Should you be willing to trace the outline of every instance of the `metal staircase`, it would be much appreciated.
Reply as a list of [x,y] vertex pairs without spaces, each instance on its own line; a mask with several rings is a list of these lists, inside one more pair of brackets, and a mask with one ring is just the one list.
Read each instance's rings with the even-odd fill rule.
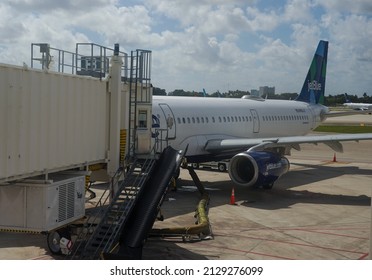
[[[137,118],[140,104],[140,111],[143,111],[146,106],[151,109],[152,98],[151,73],[151,51],[143,50],[131,51],[129,70],[129,113],[129,126],[127,130],[122,129],[120,133],[120,162],[121,166],[112,179],[108,187],[97,204],[96,208],[87,210],[87,220],[82,231],[78,236],[68,257],[72,259],[100,259],[103,253],[109,253],[117,243],[121,232],[143,188],[154,168],[157,154],[154,147],[140,160],[137,154],[137,147],[139,144],[137,127],[140,123],[141,118]],[[127,82],[126,70],[129,68],[124,68],[125,76],[121,79]],[[112,193],[113,190],[118,190],[117,193]],[[150,110],[145,114],[152,114]],[[125,151],[128,144],[128,152]]]
[[88,222],[89,227],[80,234],[77,239],[69,257],[72,259],[100,259],[102,253],[106,253],[110,252],[118,241],[119,235],[137,199],[140,192],[148,177],[151,173],[156,162],[156,158],[150,158],[139,164],[136,160],[126,175],[124,180],[120,181],[124,172],[120,169],[111,184],[119,184],[118,192],[114,194],[109,204],[105,207],[105,202],[112,194],[104,194],[100,201],[97,205],[96,214],[91,216]]

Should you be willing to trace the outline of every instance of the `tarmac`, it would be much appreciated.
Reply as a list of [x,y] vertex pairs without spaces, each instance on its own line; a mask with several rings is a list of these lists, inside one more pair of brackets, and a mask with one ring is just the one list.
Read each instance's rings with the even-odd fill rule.
[[[369,259],[370,244],[372,177],[372,140],[358,142],[343,142],[344,152],[335,154],[327,145],[301,145],[302,151],[294,151],[288,157],[292,168],[276,182],[272,190],[252,189],[239,188],[233,185],[227,172],[222,173],[215,170],[196,170],[203,185],[210,195],[208,214],[211,232],[210,236],[197,236],[149,237],[144,245],[143,259],[185,260],[247,260],[251,259],[256,260],[362,260]],[[201,197],[187,170],[181,170],[180,178],[177,182],[177,190],[168,192],[161,210],[165,221],[155,221],[154,228],[190,227],[195,225],[195,209]],[[0,232],[0,260],[52,259],[61,259],[50,254],[47,247],[46,236],[21,233]],[[362,117],[362,123],[369,123],[372,116],[368,115]],[[233,188],[235,204],[230,203]]]

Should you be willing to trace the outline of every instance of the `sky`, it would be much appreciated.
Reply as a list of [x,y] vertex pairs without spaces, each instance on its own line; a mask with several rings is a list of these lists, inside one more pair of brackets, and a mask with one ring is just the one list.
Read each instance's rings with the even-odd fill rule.
[[201,91],[204,87],[207,93],[257,89],[261,86],[275,86],[276,93],[300,91],[313,55],[320,39],[329,41],[328,64],[326,86],[326,96],[345,93],[361,95],[365,92],[372,96],[372,1],[368,0],[265,0],[82,0],[2,0],[0,4],[0,63],[20,65],[24,63],[30,64],[31,43],[49,43],[51,47],[75,52],[75,43],[91,42],[113,48],[115,43],[119,43],[121,50],[130,53],[131,50],[144,49],[152,51],[151,77],[153,85],[169,92],[179,88],[188,91]]

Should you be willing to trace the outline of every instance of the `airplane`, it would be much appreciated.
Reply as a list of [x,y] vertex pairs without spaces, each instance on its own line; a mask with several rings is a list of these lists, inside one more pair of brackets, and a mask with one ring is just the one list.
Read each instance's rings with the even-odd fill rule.
[[246,187],[262,187],[266,189],[271,189],[278,178],[289,171],[290,163],[285,156],[290,154],[291,149],[300,150],[300,144],[307,143],[324,143],[337,152],[343,152],[341,141],[355,141],[372,139],[372,133],[358,134],[314,135],[307,135],[328,117],[349,114],[349,113],[333,113],[323,104],[325,87],[328,46],[328,41],[320,41],[315,53],[301,91],[296,100],[245,99],[223,98],[176,97],[168,96],[153,96],[153,118],[156,122],[157,129],[165,130],[167,134],[167,144],[176,149],[183,150],[187,149],[185,156],[188,163],[197,163],[230,159],[228,170],[230,178],[237,186]]
[[372,110],[372,104],[370,103],[354,103],[349,100],[347,93],[344,93],[346,102],[342,104],[349,108],[351,108],[355,110],[361,110],[363,111],[368,110]]

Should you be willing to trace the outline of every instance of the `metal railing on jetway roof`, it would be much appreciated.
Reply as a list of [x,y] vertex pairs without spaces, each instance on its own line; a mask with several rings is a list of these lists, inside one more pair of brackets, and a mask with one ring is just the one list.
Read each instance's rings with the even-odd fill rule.
[[[110,58],[114,55],[115,49],[106,47],[92,43],[77,43],[76,46],[75,52],[68,51],[50,47],[50,45],[46,43],[31,43],[31,68],[37,68],[64,73],[89,76],[100,78],[104,78],[109,72],[109,64]],[[128,54],[124,52],[118,51],[119,55],[123,58],[122,73],[122,77],[124,80],[128,78],[129,73]]]

